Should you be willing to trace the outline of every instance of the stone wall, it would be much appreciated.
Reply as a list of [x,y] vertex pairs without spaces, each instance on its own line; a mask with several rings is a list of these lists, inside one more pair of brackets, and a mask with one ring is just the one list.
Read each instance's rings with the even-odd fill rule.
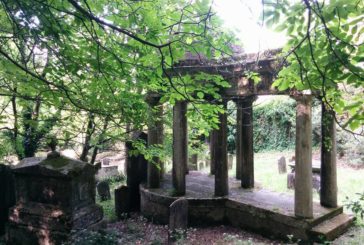
[[[270,236],[283,239],[287,239],[287,235],[292,235],[296,238],[303,240],[309,240],[312,236],[312,228],[325,220],[335,216],[343,212],[342,206],[331,210],[328,214],[312,219],[302,219],[296,218],[292,213],[291,215],[271,210],[264,209],[227,198],[222,197],[220,198],[187,198],[188,202],[188,226],[200,226],[226,224],[245,229],[254,231],[269,237]],[[164,224],[168,224],[169,218],[169,206],[178,198],[160,195],[141,186],[141,214],[157,223]]]

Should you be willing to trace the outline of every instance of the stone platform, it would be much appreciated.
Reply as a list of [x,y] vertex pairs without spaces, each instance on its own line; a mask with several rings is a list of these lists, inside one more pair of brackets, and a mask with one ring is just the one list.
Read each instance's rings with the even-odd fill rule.
[[[191,171],[186,177],[186,197],[189,203],[188,217],[190,226],[201,225],[205,226],[215,224],[229,224],[233,226],[251,230],[266,236],[287,239],[287,235],[292,235],[297,239],[305,241],[321,239],[325,238],[329,240],[334,239],[345,231],[353,222],[353,217],[343,214],[343,208],[324,208],[319,203],[313,202],[314,217],[311,219],[306,219],[295,217],[294,212],[294,196],[283,193],[279,193],[257,188],[248,190],[240,188],[240,182],[229,177],[229,195],[225,197],[214,197],[214,176],[210,176],[196,171]],[[167,224],[169,217],[169,205],[179,197],[174,197],[171,178],[171,175],[165,175],[165,179],[161,184],[161,188],[157,189],[147,189],[141,185],[141,211],[143,215],[158,223]]]

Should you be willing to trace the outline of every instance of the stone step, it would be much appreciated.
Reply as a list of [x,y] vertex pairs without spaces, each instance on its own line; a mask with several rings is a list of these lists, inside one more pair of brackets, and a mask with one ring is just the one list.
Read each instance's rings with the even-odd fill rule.
[[320,241],[324,240],[331,241],[333,240],[348,230],[348,229],[353,223],[355,218],[353,216],[342,213],[317,225],[313,227],[311,231],[312,235],[315,239]]

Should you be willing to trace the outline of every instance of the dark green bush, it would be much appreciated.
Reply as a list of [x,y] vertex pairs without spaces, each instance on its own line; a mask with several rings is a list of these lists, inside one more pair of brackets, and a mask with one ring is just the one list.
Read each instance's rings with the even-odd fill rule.
[[295,110],[296,103],[294,100],[288,99],[286,100],[273,100],[272,102],[259,106],[254,107],[253,119],[254,135],[254,151],[275,150],[280,150],[293,148],[295,144],[295,122],[296,108]]

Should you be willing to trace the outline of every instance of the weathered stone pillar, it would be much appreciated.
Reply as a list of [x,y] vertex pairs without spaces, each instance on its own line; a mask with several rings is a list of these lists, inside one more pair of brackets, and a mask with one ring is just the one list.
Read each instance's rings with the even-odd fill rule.
[[336,130],[335,115],[333,111],[322,101],[322,108],[321,143],[321,173],[320,202],[322,206],[329,207],[337,207],[337,181],[336,158]]
[[[240,119],[236,122],[238,123],[237,128],[239,140],[239,146],[240,150],[237,152],[237,159],[239,159],[241,166],[241,186],[244,188],[254,188],[254,163],[253,140],[253,108],[252,104],[255,99],[255,96],[251,96],[245,98],[241,100],[237,103],[238,108],[241,112]],[[237,166],[239,163],[237,161]],[[239,158],[238,156],[239,152]]]
[[[126,170],[128,193],[127,191],[130,204],[131,211],[140,211],[140,199],[139,184],[147,182],[147,174],[148,162],[142,154],[137,155],[131,155],[127,153],[136,150],[133,145],[131,141],[127,141],[126,144],[126,149],[127,154],[126,159]],[[132,136],[132,140],[140,140],[147,145],[148,139],[148,135],[141,131],[135,131]],[[115,196],[115,205],[116,203],[116,196]],[[115,192],[116,195],[119,193]]]
[[[150,107],[150,111],[148,123],[148,146],[159,145],[163,144],[163,119],[162,121],[163,113],[163,107],[159,103],[160,97],[148,97],[147,101]],[[154,158],[153,161],[148,163],[147,178],[147,184],[148,188],[160,188],[161,170],[163,166],[159,158]]]
[[[215,132],[213,148],[214,146],[214,158],[212,163],[215,167],[215,196],[223,196],[228,195],[229,191],[228,182],[228,173],[227,150],[227,115],[228,114],[224,113],[219,115],[220,124],[219,125],[219,129]],[[224,102],[224,109],[226,109],[226,102]]]
[[295,154],[296,158],[295,165],[295,215],[298,217],[309,218],[313,218],[312,193],[312,133],[311,110],[311,95],[303,95],[301,96],[296,96],[295,98],[297,102],[296,121],[296,147]]
[[209,143],[210,151],[210,174],[213,175],[215,174],[216,151],[216,145],[218,144],[216,136],[217,135],[217,131],[218,130],[214,129],[210,132],[210,145]]
[[237,129],[236,134],[236,144],[235,142],[236,148],[236,179],[237,179],[241,180],[242,172],[241,173],[242,163],[242,156],[243,158],[242,151],[242,138],[241,134],[242,130],[241,131],[242,125],[242,109],[241,101],[237,99],[236,104],[237,111],[236,124]]
[[187,142],[188,138],[187,131],[187,119],[186,115],[187,109],[187,102],[183,101],[177,101],[173,108],[173,156],[172,179],[173,187],[177,195],[184,195],[186,190],[186,186],[185,177],[187,169],[188,159],[188,147]]

